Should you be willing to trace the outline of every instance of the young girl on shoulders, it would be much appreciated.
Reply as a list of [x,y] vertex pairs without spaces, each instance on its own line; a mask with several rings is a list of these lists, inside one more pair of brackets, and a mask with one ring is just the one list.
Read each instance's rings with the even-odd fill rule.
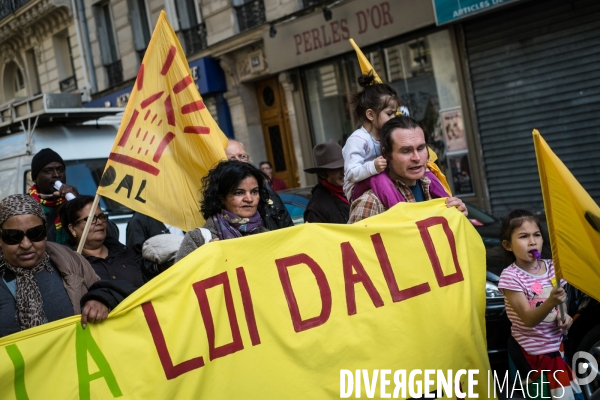
[[385,170],[387,163],[381,152],[380,137],[381,127],[389,120],[395,116],[400,102],[394,88],[385,83],[375,83],[373,74],[359,76],[358,83],[363,89],[357,93],[349,94],[349,105],[356,113],[362,124],[348,139],[343,149],[344,165],[344,193],[348,199],[353,200],[357,197],[352,195],[354,186],[359,183]]
[[562,339],[564,331],[569,330],[573,319],[565,313],[563,321],[557,307],[566,301],[567,296],[563,287],[566,282],[562,281],[559,286],[553,285],[556,279],[552,260],[538,258],[542,251],[543,241],[539,221],[532,213],[522,210],[514,210],[503,220],[500,236],[506,257],[511,263],[501,274],[498,288],[504,293],[507,315],[512,324],[511,332],[512,336],[508,344],[509,366],[515,383],[514,376],[518,373],[527,398],[559,398],[565,400],[584,398],[577,383],[571,380],[571,371],[564,359]]

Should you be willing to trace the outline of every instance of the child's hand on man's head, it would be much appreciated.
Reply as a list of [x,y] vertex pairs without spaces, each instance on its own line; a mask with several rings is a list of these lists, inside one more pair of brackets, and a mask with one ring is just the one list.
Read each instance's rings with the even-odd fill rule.
[[386,169],[387,165],[387,160],[382,156],[378,156],[374,161],[375,168],[378,174],[379,173],[380,173]]

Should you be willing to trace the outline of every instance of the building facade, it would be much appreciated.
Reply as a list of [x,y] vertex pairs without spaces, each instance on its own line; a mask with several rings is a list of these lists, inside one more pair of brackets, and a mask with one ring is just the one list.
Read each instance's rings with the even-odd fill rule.
[[394,87],[414,118],[423,123],[429,134],[429,141],[456,195],[501,215],[518,206],[540,211],[543,206],[530,130],[537,128],[594,198],[600,200],[600,159],[595,156],[600,148],[600,134],[594,123],[595,111],[600,102],[597,60],[600,52],[600,6],[594,0],[549,1],[521,0],[460,1],[431,0],[11,0],[14,11],[0,11],[0,74],[3,84],[0,103],[42,92],[71,91],[81,93],[88,106],[125,106],[158,16],[163,9],[180,39],[204,102],[227,135],[242,142],[254,163],[269,159],[276,174],[291,187],[315,184],[315,177],[302,171],[313,165],[312,147],[331,138],[342,145],[360,123],[346,105],[347,94],[359,90],[356,79],[360,73],[357,58],[347,39],[354,38],[381,77]]
[[5,104],[44,93],[82,93],[87,100],[90,94],[84,90],[87,86],[86,77],[79,39],[74,22],[72,4],[70,0],[7,0],[0,3],[0,79],[2,90],[0,90],[0,104]]

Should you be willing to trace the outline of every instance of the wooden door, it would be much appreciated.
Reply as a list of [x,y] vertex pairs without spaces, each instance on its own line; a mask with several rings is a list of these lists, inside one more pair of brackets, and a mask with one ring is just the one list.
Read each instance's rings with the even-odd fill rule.
[[268,160],[273,165],[273,176],[283,179],[290,188],[299,186],[299,179],[291,134],[289,119],[283,90],[276,76],[256,83],[257,96],[261,117],[262,126],[265,142]]

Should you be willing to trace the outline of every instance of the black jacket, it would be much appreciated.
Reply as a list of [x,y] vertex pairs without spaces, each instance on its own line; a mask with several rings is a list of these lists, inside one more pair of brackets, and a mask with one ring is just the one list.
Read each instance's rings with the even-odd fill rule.
[[271,231],[291,226],[293,226],[293,222],[283,202],[276,192],[272,190],[270,186],[267,183],[266,185],[270,200],[270,204],[260,210],[259,210],[266,228]]
[[143,243],[148,239],[157,235],[170,233],[165,224],[155,219],[140,213],[136,213],[128,223],[126,231],[126,244],[135,254],[136,261],[144,273],[144,277],[148,280],[156,276],[160,273],[155,264],[150,261],[144,259],[142,255]]
[[324,186],[319,182],[312,190],[312,195],[304,213],[304,218],[305,222],[335,223],[344,224],[348,222],[350,210],[350,205],[335,196]]
[[107,236],[104,241],[104,245],[108,250],[108,254],[105,259],[93,256],[84,256],[101,280],[123,280],[131,282],[136,287],[141,287],[144,283],[144,279],[141,268],[136,261],[134,252],[118,241]]
[[137,288],[135,285],[128,281],[124,280],[115,280],[111,281],[101,280],[93,284],[85,295],[81,298],[80,305],[82,309],[87,301],[91,300],[95,300],[100,302],[107,306],[111,310],[113,309],[129,295],[134,292]]

